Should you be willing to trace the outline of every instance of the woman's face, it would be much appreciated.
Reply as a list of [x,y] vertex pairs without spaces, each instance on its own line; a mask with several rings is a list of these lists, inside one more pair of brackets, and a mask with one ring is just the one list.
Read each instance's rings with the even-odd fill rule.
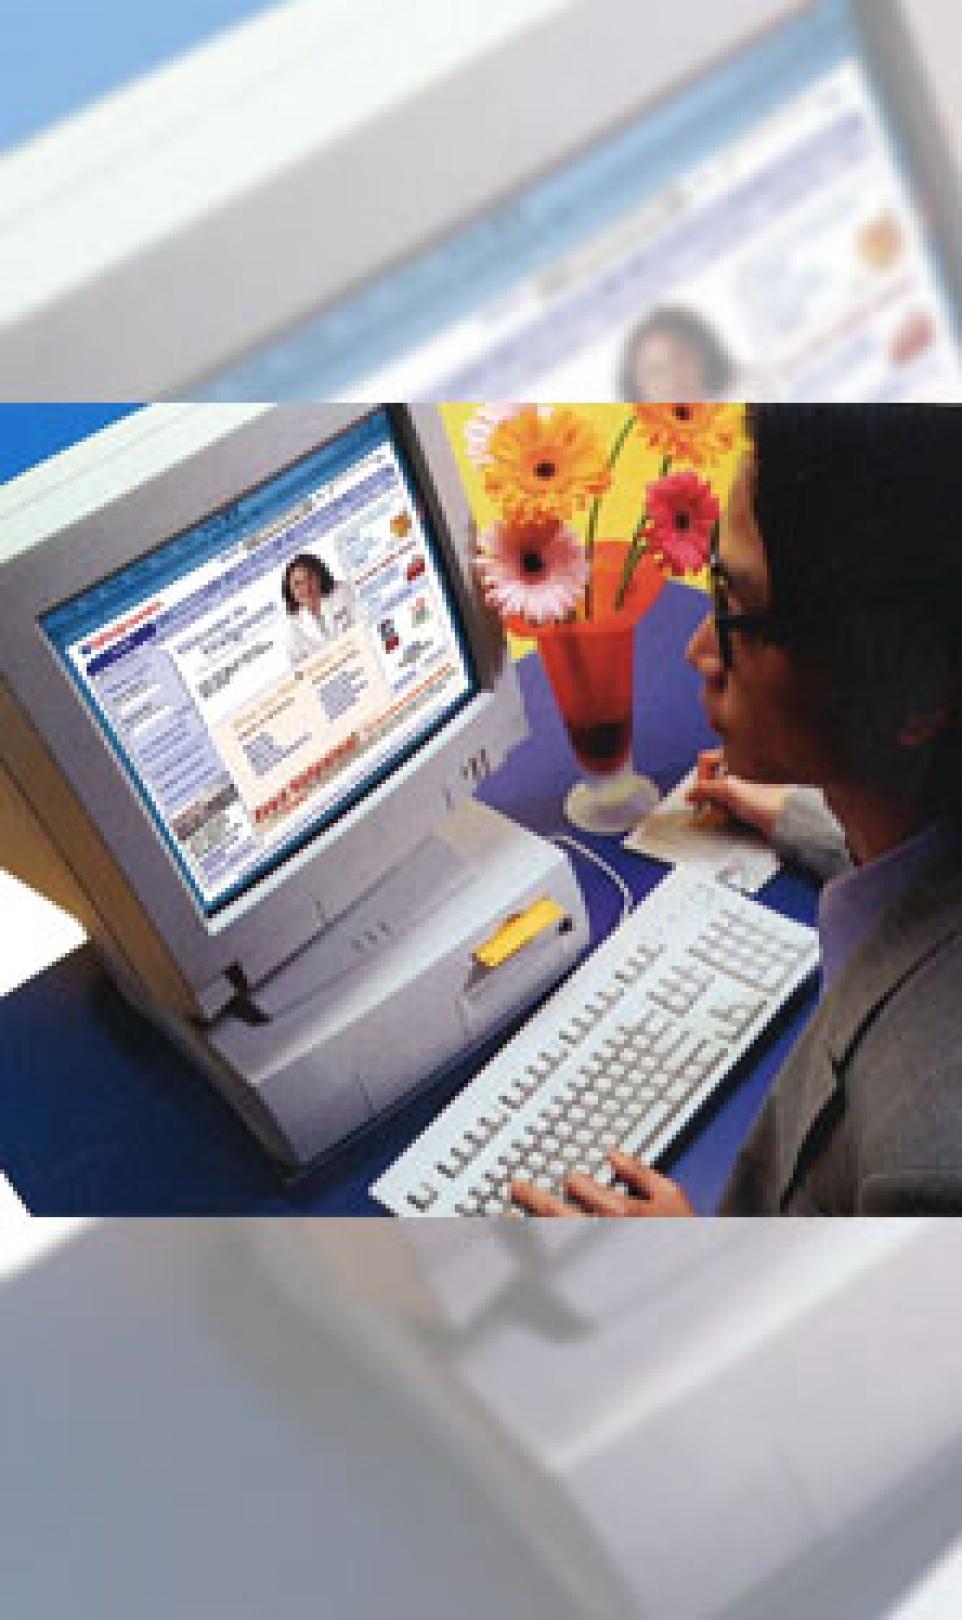
[[679,336],[665,332],[652,331],[640,341],[635,354],[632,369],[635,390],[634,397],[641,401],[695,400],[705,397],[706,380],[702,358],[696,347]]
[[293,567],[288,577],[290,595],[297,608],[307,608],[317,613],[321,597],[318,580],[312,571],[303,565],[299,564]]
[[[834,746],[834,704],[819,671],[803,665],[790,651],[748,631],[735,631],[731,668],[725,668],[711,611],[691,638],[687,657],[703,680],[702,698],[711,725],[724,744],[727,765],[734,773],[757,781],[814,783],[829,786],[843,770]],[[732,612],[764,613],[770,606],[770,575],[766,551],[754,517],[752,495],[754,472],[751,457],[745,456],[735,477],[719,540],[720,561]]]

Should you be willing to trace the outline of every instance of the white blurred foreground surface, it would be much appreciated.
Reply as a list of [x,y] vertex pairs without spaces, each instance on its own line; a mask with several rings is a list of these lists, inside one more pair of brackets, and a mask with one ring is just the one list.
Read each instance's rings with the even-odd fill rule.
[[962,1409],[957,1373],[959,1237],[953,1223],[605,1225],[599,1223],[191,1223],[94,1225],[0,1281],[1,1556],[6,1606],[22,1620],[68,1612],[76,1620],[107,1614],[229,1616],[391,1611],[401,1615],[595,1615],[913,1617],[956,1613]]
[[86,936],[79,924],[62,910],[44,899],[6,871],[0,869],[0,913],[5,921],[0,939],[0,996],[8,994],[83,943]]

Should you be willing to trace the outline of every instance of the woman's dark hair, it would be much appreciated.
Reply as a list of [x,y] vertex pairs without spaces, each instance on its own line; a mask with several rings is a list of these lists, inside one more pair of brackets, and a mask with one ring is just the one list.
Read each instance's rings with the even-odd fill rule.
[[732,361],[715,331],[702,316],[691,310],[680,307],[664,306],[654,310],[631,333],[624,351],[621,376],[621,395],[626,400],[638,399],[637,366],[639,351],[650,336],[667,336],[698,355],[702,367],[703,381],[700,396],[709,400],[727,395],[733,385],[734,371]]
[[290,582],[292,573],[298,567],[310,573],[315,580],[322,597],[330,595],[335,588],[335,580],[330,570],[325,563],[313,555],[304,553],[297,555],[288,562],[283,573],[281,589],[287,612],[294,616],[298,611],[298,606],[293,595]]
[[[841,739],[849,757],[877,776],[917,766],[929,776],[925,791],[962,808],[962,409],[940,406],[757,405],[748,408],[747,422],[755,453],[753,508],[769,565],[775,638],[793,650],[830,692]],[[898,744],[899,733],[937,728],[932,745],[910,750]]]

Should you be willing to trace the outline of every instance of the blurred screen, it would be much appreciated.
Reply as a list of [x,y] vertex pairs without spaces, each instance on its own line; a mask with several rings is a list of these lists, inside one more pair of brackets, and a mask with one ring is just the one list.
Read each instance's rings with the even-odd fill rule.
[[191,390],[195,396],[213,398],[592,399],[698,397],[885,400],[959,397],[960,365],[952,312],[920,206],[905,176],[898,139],[873,85],[846,0],[819,0],[806,13],[515,197]]

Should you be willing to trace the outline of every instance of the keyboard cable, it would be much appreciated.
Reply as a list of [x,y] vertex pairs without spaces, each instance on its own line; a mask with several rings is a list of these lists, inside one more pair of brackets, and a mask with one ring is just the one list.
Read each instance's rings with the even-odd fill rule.
[[622,898],[622,911],[619,922],[623,922],[634,908],[635,898],[628,884],[611,865],[578,840],[565,834],[553,835],[551,841],[557,846],[570,849],[602,871],[617,888]]

